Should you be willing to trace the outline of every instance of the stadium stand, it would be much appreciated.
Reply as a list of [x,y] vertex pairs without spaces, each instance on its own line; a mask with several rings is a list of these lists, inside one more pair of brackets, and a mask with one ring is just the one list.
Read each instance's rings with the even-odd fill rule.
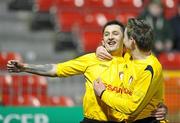
[[96,51],[95,50],[98,45],[100,45],[102,38],[102,33],[96,30],[81,30],[81,32],[79,34],[80,40],[79,45],[83,46],[81,47],[83,51],[88,52]]
[[83,7],[84,3],[84,0],[54,0],[55,4],[56,7],[58,8],[65,9],[63,10],[68,9],[75,9]]
[[114,14],[107,11],[96,11],[94,10],[88,13],[83,15],[82,23],[79,23],[82,25],[78,25],[81,27],[79,28],[86,29],[94,29],[101,28],[97,30],[101,31],[102,28],[105,23],[110,20],[114,20],[116,17]]
[[167,19],[171,19],[172,17],[176,15],[177,11],[177,6],[175,5],[177,5],[179,0],[162,0],[162,1],[164,8],[164,12],[165,16]]
[[58,28],[57,26],[58,30],[60,30],[62,32],[71,32],[72,29],[75,24],[80,23],[81,23],[83,16],[83,15],[80,11],[72,10],[67,10],[63,11],[65,10],[59,10],[58,8],[57,12],[57,16],[56,14],[57,20],[57,24]]
[[58,96],[54,96],[50,98],[49,97],[50,103],[50,105],[53,106],[74,106],[74,102],[70,97],[64,96],[56,97]]
[[[19,106],[23,105],[24,106],[45,106],[49,105],[64,106],[72,106],[74,105],[74,101],[69,97],[65,96],[55,97],[48,96],[47,91],[47,81],[44,77],[40,76],[32,75],[10,75],[6,74],[8,75],[0,75],[0,81],[1,81],[0,85],[0,89],[2,92],[2,104],[8,106],[8,105]],[[47,101],[50,100],[52,101]]]
[[20,96],[25,95],[30,95],[35,97],[46,96],[47,96],[47,81],[44,77],[32,75],[14,75],[5,74],[7,75],[2,75],[1,74],[0,79],[2,82],[2,87],[1,85],[0,90],[2,90],[2,94],[4,95],[3,102],[4,105],[12,105],[10,104],[16,105],[17,102],[18,104],[19,99],[17,98],[25,98]]
[[130,9],[139,9],[143,7],[143,1],[141,0],[116,0],[116,6],[117,8]]
[[13,10],[11,11],[16,10],[32,10],[33,2],[33,0],[11,0],[7,1],[9,2],[8,6],[9,10]]
[[35,10],[36,8],[36,11],[41,12],[49,12],[54,3],[54,0],[35,0],[34,7]]
[[38,30],[49,29],[53,29],[54,25],[53,26],[52,15],[51,16],[50,11],[54,4],[54,0],[34,0],[33,9],[33,14],[30,25],[31,30]]

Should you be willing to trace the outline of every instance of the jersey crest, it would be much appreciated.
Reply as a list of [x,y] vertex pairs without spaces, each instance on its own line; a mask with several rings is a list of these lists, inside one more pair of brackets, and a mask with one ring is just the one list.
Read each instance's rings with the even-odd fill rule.
[[133,76],[130,76],[129,81],[128,81],[130,85],[132,83],[134,79]]
[[124,72],[119,72],[119,76],[120,80],[123,80],[124,74]]

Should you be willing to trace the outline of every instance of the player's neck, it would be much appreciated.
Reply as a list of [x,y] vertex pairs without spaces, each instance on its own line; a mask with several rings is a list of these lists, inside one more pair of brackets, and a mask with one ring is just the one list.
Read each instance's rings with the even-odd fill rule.
[[112,54],[110,55],[115,56],[122,57],[123,51],[122,49],[119,49],[110,53]]
[[131,52],[133,60],[141,60],[146,59],[150,54],[151,56],[151,51],[145,52],[138,50],[140,49],[135,49],[135,50]]

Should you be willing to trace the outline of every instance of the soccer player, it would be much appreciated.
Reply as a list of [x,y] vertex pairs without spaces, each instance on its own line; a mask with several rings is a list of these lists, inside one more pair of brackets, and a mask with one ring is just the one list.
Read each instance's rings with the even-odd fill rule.
[[[128,117],[124,114],[116,110],[111,108],[98,98],[96,96],[93,89],[93,83],[96,79],[100,77],[104,80],[107,81],[107,84],[112,85],[111,81],[115,80],[114,79],[114,76],[118,76],[118,71],[119,69],[123,69],[124,59],[122,56],[123,40],[124,26],[120,23],[117,21],[111,21],[106,24],[103,29],[103,39],[102,43],[106,46],[107,51],[112,55],[113,59],[114,60],[108,61],[103,61],[98,59],[94,53],[87,54],[72,60],[62,63],[54,64],[40,65],[36,65],[21,63],[19,62],[14,60],[10,60],[7,65],[7,68],[9,72],[26,72],[45,76],[56,77],[65,77],[80,74],[84,74],[86,81],[85,85],[86,89],[85,96],[84,94],[83,104],[84,118],[82,122],[82,123],[101,122],[106,122],[111,121],[118,122],[122,121]],[[160,116],[164,118],[164,114]]]
[[[119,70],[119,85],[117,85],[115,89],[109,86],[103,81],[99,79],[94,82],[94,89],[97,96],[99,96],[102,101],[114,109],[119,111],[122,113],[129,115],[127,122],[142,123],[140,122],[147,123],[157,123],[159,122],[156,118],[151,116],[152,111],[158,106],[158,104],[163,102],[163,82],[162,67],[157,59],[151,52],[151,47],[153,39],[153,32],[151,28],[145,21],[137,19],[129,19],[124,34],[124,39],[123,41],[126,48],[130,51],[131,59],[128,54],[125,54],[126,63],[123,71]],[[102,58],[103,54],[100,54],[101,58]]]

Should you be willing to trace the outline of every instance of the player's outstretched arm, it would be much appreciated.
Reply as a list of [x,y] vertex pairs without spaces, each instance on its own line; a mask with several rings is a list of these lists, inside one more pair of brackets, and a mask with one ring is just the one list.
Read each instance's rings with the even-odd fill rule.
[[7,64],[7,70],[10,72],[16,72],[14,73],[25,72],[35,74],[45,76],[54,77],[58,76],[56,74],[56,64],[51,64],[39,65],[27,64],[14,60],[9,60]]

